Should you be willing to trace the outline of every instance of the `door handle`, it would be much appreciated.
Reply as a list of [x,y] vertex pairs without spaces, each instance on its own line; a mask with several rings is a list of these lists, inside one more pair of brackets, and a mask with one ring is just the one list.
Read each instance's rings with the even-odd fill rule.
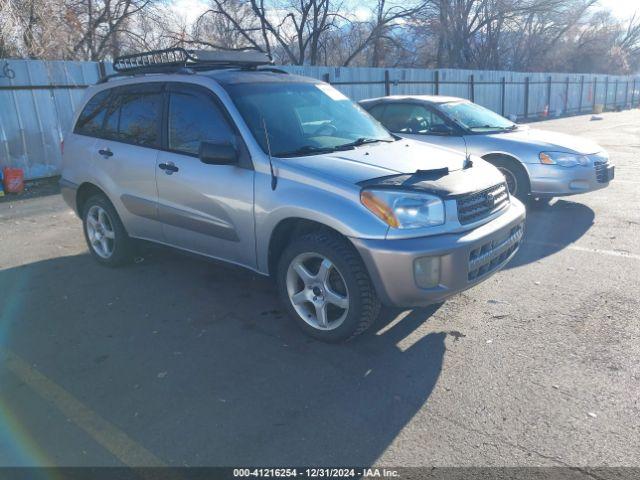
[[98,152],[100,155],[106,158],[113,156],[113,152],[108,148],[104,149],[100,149]]
[[161,169],[164,170],[167,175],[170,175],[175,172],[179,171],[179,168],[172,162],[168,162],[166,163],[161,163],[157,166]]

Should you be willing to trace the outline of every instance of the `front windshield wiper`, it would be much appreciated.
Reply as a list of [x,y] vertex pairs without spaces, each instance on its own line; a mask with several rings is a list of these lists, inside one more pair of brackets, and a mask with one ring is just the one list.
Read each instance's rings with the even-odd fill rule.
[[327,147],[321,147],[310,145],[306,145],[292,151],[276,153],[274,156],[283,158],[317,154],[322,153],[331,153],[337,151],[348,150],[365,144],[381,142],[392,142],[396,140],[379,139],[373,138],[361,137],[352,142],[335,146]]
[[392,139],[382,139],[374,138],[360,137],[354,141],[345,144],[339,145],[335,147],[338,151],[340,149],[351,148],[359,146],[366,144],[381,142],[389,143],[395,141]]
[[300,156],[317,154],[320,153],[330,153],[336,151],[336,147],[319,147],[311,145],[305,145],[295,150],[284,152],[275,153],[274,156],[283,158]]

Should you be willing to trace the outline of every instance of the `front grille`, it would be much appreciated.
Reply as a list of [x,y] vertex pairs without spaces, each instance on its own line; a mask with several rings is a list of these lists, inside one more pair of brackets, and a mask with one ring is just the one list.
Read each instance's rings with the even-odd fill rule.
[[594,162],[596,177],[597,181],[600,183],[605,183],[609,181],[607,169],[607,163],[603,162]]
[[482,191],[466,195],[457,199],[457,205],[458,219],[461,224],[469,224],[484,219],[505,206],[510,201],[506,184],[502,183]]
[[468,280],[473,281],[498,269],[518,248],[521,242],[524,233],[523,224],[512,228],[507,236],[501,239],[491,241],[478,248],[472,250],[469,255],[468,274]]

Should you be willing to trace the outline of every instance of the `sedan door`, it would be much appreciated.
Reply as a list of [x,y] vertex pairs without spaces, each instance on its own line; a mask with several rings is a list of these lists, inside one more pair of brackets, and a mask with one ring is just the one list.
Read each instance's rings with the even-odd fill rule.
[[463,136],[441,116],[436,112],[419,103],[403,102],[389,102],[374,106],[369,112],[390,131],[402,137],[461,151],[466,153],[466,144]]
[[[244,143],[218,98],[206,88],[190,84],[168,83],[166,98],[165,148],[158,156],[157,165],[158,213],[162,226],[165,242],[174,246],[252,268],[256,266],[254,223],[254,171]],[[215,165],[202,163],[199,158],[200,143],[233,144],[239,153],[239,163],[235,165]]]

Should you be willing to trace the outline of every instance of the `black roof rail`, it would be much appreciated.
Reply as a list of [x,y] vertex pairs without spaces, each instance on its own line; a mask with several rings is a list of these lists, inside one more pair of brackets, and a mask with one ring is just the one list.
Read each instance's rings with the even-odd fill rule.
[[165,73],[170,72],[191,73],[195,71],[234,68],[255,69],[259,66],[273,64],[272,60],[262,52],[256,51],[225,51],[203,50],[189,50],[179,47],[151,51],[116,57],[113,63],[113,67],[117,74],[126,75],[149,73]]

